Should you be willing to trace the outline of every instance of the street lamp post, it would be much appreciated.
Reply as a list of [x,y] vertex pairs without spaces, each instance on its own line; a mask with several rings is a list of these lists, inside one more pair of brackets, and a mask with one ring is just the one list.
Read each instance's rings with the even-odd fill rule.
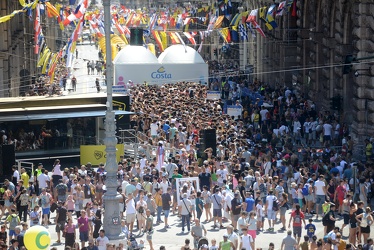
[[105,182],[107,190],[103,198],[104,200],[105,208],[103,226],[106,235],[110,240],[116,239],[125,238],[121,231],[121,219],[119,209],[119,202],[122,197],[117,192],[117,173],[116,150],[117,139],[115,135],[116,133],[116,128],[115,113],[113,110],[112,97],[113,75],[112,62],[110,28],[111,19],[110,6],[110,0],[103,0],[104,12],[105,31],[106,53],[106,70],[107,92],[107,104],[106,102],[107,109],[105,117],[105,137],[104,141],[106,146],[106,169],[107,173]]

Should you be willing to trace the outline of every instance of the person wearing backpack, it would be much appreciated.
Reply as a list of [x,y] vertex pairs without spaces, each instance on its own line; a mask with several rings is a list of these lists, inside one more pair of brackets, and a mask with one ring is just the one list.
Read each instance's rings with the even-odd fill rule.
[[298,203],[296,206],[296,210],[292,212],[290,216],[289,223],[288,227],[290,228],[291,222],[293,222],[293,234],[296,239],[297,239],[298,244],[299,244],[301,236],[302,230],[302,223],[304,223],[304,227],[306,225],[305,221],[305,217],[304,213],[300,210],[300,206]]
[[16,211],[15,209],[11,209],[11,214],[6,218],[5,225],[6,225],[6,227],[9,222],[9,226],[7,227],[9,230],[9,240],[15,239],[16,237],[15,229],[19,224],[20,226],[20,219],[18,215],[17,216]]
[[68,188],[66,184],[64,184],[62,179],[61,179],[57,182],[59,182],[54,189],[55,193],[54,197],[57,197],[57,200],[60,201],[65,202],[67,197]]
[[308,180],[308,184],[307,182],[302,189],[302,193],[304,197],[306,202],[306,206],[307,210],[305,210],[306,212],[306,216],[311,215],[311,209],[312,211],[314,197],[313,196],[313,179],[309,179],[311,180]]
[[331,204],[330,207],[330,211],[326,213],[322,219],[322,223],[324,227],[324,233],[326,236],[326,233],[331,231],[334,229],[335,225],[335,221],[337,220],[335,215],[335,211],[336,207],[335,204]]
[[277,202],[278,202],[276,196],[274,196],[274,191],[270,189],[269,194],[266,198],[265,212],[267,216],[268,220],[269,227],[268,231],[272,232],[273,230],[274,232],[274,226],[276,218],[276,211],[280,210],[279,209],[279,205],[278,207]]

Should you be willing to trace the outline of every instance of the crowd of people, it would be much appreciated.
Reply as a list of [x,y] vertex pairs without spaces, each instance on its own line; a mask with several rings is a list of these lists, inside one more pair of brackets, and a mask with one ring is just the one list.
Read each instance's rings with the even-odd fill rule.
[[[249,87],[251,95],[244,98],[232,94],[246,87],[230,83],[227,96],[224,82],[218,84],[222,94],[221,100],[206,100],[207,86],[191,83],[158,86],[136,85],[131,88],[132,108],[135,113],[131,120],[131,127],[144,135],[144,145],[154,149],[154,155],[149,158],[144,154],[139,160],[123,156],[118,164],[118,191],[123,198],[119,205],[123,233],[127,236],[127,241],[113,249],[138,248],[148,247],[152,250],[161,247],[152,245],[153,235],[161,234],[153,229],[160,226],[167,230],[176,230],[169,223],[171,216],[179,216],[181,223],[181,234],[188,233],[194,238],[191,243],[188,238],[181,249],[241,249],[252,250],[265,244],[256,242],[257,235],[265,233],[287,232],[281,246],[266,242],[270,249],[372,249],[373,241],[370,237],[370,227],[373,222],[371,207],[374,174],[371,147],[366,146],[366,162],[355,161],[353,154],[354,143],[346,126],[338,124],[338,117],[328,112],[318,112],[315,104],[291,89],[278,87],[274,89],[257,81]],[[105,165],[101,164],[95,171],[89,163],[80,167],[62,168],[60,162],[56,160],[50,178],[47,170],[40,164],[34,174],[27,179],[24,169],[20,175],[15,167],[13,180],[6,180],[3,194],[4,200],[3,211],[9,224],[9,240],[21,242],[18,238],[29,215],[31,226],[39,224],[49,227],[50,223],[50,211],[56,211],[55,224],[59,243],[64,239],[66,249],[89,249],[96,244],[100,249],[111,249],[102,227],[103,196],[105,192]],[[200,132],[207,129],[215,129],[216,145],[208,149]],[[225,106],[229,103],[237,103],[243,108],[242,115],[233,118],[225,113]],[[223,239],[210,238],[206,226],[212,226],[214,230],[224,230]],[[146,242],[136,240],[134,235],[145,236]],[[178,178],[198,177],[187,182]],[[322,221],[323,228],[316,226],[314,221]],[[17,217],[18,223],[12,223],[13,216]],[[211,88],[218,85],[212,82]]]

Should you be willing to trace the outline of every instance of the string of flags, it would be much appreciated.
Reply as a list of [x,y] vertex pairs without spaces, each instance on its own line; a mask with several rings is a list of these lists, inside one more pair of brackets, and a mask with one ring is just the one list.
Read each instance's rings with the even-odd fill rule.
[[[248,41],[250,37],[256,37],[257,33],[266,38],[265,33],[260,24],[264,24],[268,31],[278,28],[277,18],[289,13],[293,16],[297,15],[296,0],[288,0],[282,1],[278,4],[273,4],[268,7],[264,7],[239,13],[233,6],[230,0],[222,0],[217,3],[213,3],[199,8],[190,4],[184,7],[160,9],[131,9],[121,5],[111,5],[111,12],[112,22],[110,23],[115,43],[113,46],[128,44],[130,33],[130,28],[139,27],[144,28],[143,40],[146,47],[150,44],[152,38],[161,52],[168,47],[168,41],[172,44],[191,44],[201,52],[204,39],[210,35],[215,29],[226,43]],[[22,8],[14,11],[8,15],[0,17],[0,23],[6,22],[16,15],[25,13],[34,24],[34,53],[39,56],[38,66],[42,68],[42,73],[47,73],[52,76],[57,62],[60,58],[67,58],[66,65],[71,67],[71,62],[78,38],[86,26],[99,40],[99,45],[104,44],[104,15],[102,10],[89,10],[89,0],[69,0],[69,5],[53,4],[47,0],[35,0],[29,4],[22,0],[18,0]],[[41,23],[41,18],[52,18],[57,23],[62,31],[69,25],[75,28],[67,42],[66,46],[57,52],[50,51],[44,38]],[[186,38],[184,41],[181,35]],[[105,46],[101,49],[105,51]],[[116,49],[112,50],[116,54]]]

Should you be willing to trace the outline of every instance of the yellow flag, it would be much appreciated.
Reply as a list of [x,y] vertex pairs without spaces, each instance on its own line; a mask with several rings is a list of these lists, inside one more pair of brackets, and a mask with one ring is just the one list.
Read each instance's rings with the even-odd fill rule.
[[26,4],[25,0],[19,0],[20,5],[24,7]]
[[160,31],[161,40],[163,48],[166,49],[168,45],[168,41],[166,32],[162,31]]
[[49,52],[50,54],[50,49],[47,47],[45,47],[42,53],[38,62],[37,67],[42,67],[46,57]]
[[0,17],[0,23],[2,23],[10,20],[14,15],[10,14],[11,15],[5,15],[7,16]]
[[149,43],[148,45],[147,43],[148,49],[149,50],[155,55],[156,55],[155,49],[155,45],[151,43]]
[[45,74],[46,72],[46,68],[48,64],[50,56],[53,54],[49,51],[46,55],[46,57],[43,63],[42,72],[42,74]]

